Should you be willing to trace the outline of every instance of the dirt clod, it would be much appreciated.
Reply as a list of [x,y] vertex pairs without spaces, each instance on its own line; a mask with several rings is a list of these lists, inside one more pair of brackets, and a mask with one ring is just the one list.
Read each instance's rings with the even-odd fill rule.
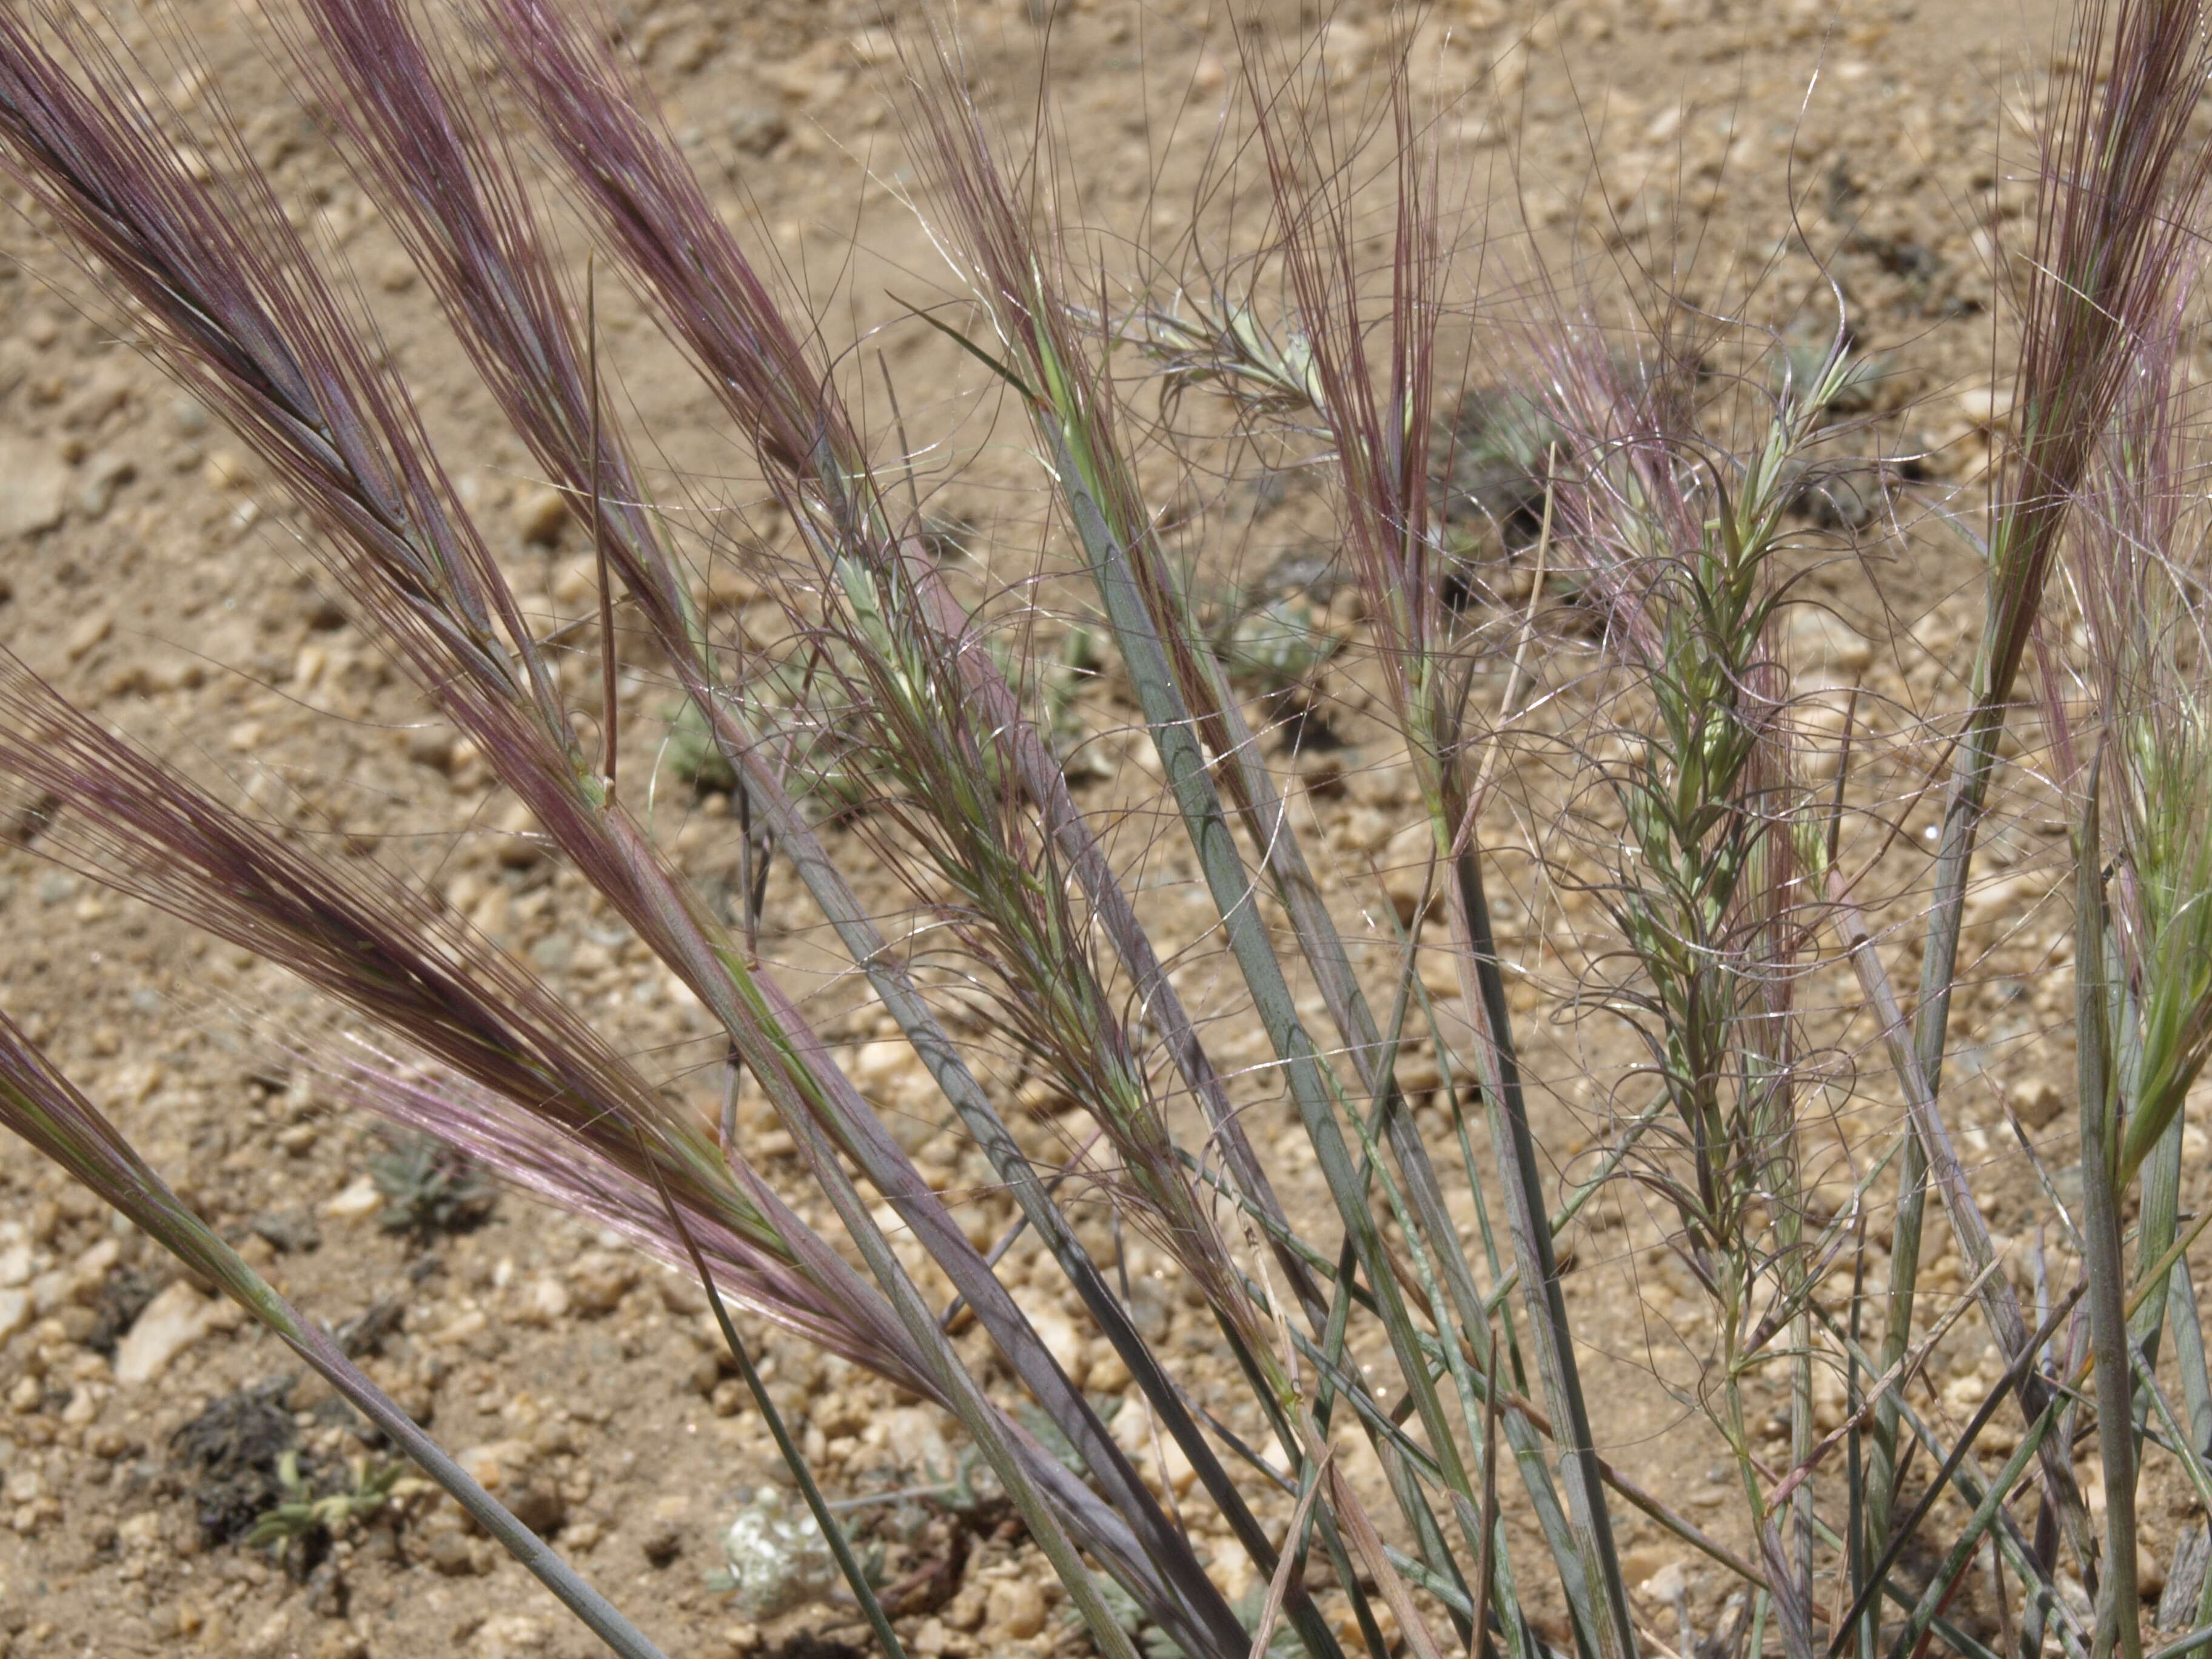
[[663,1518],[652,1522],[640,1539],[640,1550],[648,1563],[655,1568],[664,1569],[671,1565],[684,1550],[684,1528],[673,1519]]
[[259,1383],[222,1396],[176,1431],[170,1440],[173,1460],[190,1471],[189,1493],[201,1534],[209,1544],[227,1544],[242,1534],[283,1496],[277,1475],[278,1458],[295,1445],[295,1431],[290,1415],[280,1405],[295,1381],[289,1376]]

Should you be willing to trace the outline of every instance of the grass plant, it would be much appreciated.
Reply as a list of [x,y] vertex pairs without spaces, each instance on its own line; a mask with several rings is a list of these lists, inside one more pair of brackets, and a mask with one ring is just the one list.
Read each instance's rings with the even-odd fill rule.
[[[38,853],[290,969],[362,1031],[313,1058],[347,1097],[409,1134],[381,1180],[398,1226],[446,1227],[477,1203],[479,1167],[694,1272],[874,1641],[901,1653],[896,1628],[732,1316],[766,1321],[894,1381],[955,1423],[1062,1586],[1097,1651],[1609,1659],[1672,1651],[1641,1612],[1617,1539],[1632,1511],[1736,1588],[1735,1609],[1681,1657],[1916,1659],[1932,1642],[1972,1659],[2142,1659],[2134,1499],[2147,1462],[2166,1457],[2212,1498],[2212,1403],[2184,1231],[2182,1149],[2189,1091],[2212,1055],[2212,794],[2201,471],[2192,449],[2196,253],[2212,150],[2194,128],[2208,21],[2182,0],[2084,0],[2082,72],[2046,111],[2017,313],[2013,430],[1980,505],[1942,509],[1985,573],[1975,656],[1956,707],[1889,725],[1886,755],[1854,693],[1839,714],[1793,660],[1794,623],[1837,545],[1808,525],[1805,479],[1871,396],[1846,319],[1814,349],[1661,295],[1639,333],[1603,327],[1596,301],[1535,280],[1514,315],[1480,290],[1449,211],[1431,113],[1401,47],[1352,123],[1317,57],[1237,19],[1236,137],[1213,164],[1223,195],[1255,201],[1221,276],[1113,274],[1085,252],[1073,177],[1048,119],[1027,143],[978,106],[949,12],[900,36],[914,207],[954,276],[914,331],[950,337],[1018,431],[1025,487],[1048,505],[1048,549],[1011,586],[975,580],[967,550],[931,528],[912,459],[941,435],[864,419],[866,378],[718,212],[632,70],[583,8],[463,0],[459,29],[410,0],[299,0],[273,39],[590,550],[596,612],[580,629],[541,628],[472,515],[342,261],[298,228],[219,105],[189,116],[99,16],[36,0],[0,11],[0,166],[151,360],[229,422],[286,491],[349,613],[528,810],[546,842],[697,1001],[717,1066],[763,1103],[794,1153],[773,1177],[728,1105],[679,1103],[525,963],[446,910],[412,873],[278,829],[0,658],[0,775],[37,805]],[[2080,1127],[2078,1209],[2050,1186],[2081,1284],[2035,1282],[1999,1250],[1957,1145],[1953,1030],[1978,846],[2030,698],[2070,830]],[[950,1130],[1127,1370],[1153,1455],[1132,1454],[793,991],[761,938],[772,860],[926,1072]],[[0,1118],[237,1299],[383,1429],[618,1653],[657,1651],[259,1279],[1,1016]],[[1592,1206],[1634,1201],[1705,1300],[1685,1408],[1711,1434],[1733,1493],[1724,1522],[1604,1452],[1567,1258]],[[1421,847],[1404,893],[1346,891],[1297,769],[1316,686],[1363,656],[1411,769]],[[672,341],[790,533],[774,551],[687,509],[602,364],[597,296],[620,280]],[[1240,621],[1206,615],[1216,514],[1177,518],[1157,480],[1203,477],[1208,455],[1293,470],[1328,523],[1331,578],[1358,599],[1356,641],[1303,599],[1265,598]],[[663,683],[657,728],[696,787],[729,794],[744,871],[732,915],[656,836],[652,747],[619,722],[618,666]],[[1437,435],[1480,370],[1535,525],[1490,560],[1448,519]],[[1547,1013],[1626,1044],[1580,1174],[1565,1183],[1527,1061]],[[1075,763],[1086,695],[1109,680],[1134,709],[1164,830],[1139,857]],[[1133,1313],[1133,1239],[1205,1309],[1257,1432],[1237,1433]],[[1978,1329],[2000,1374],[1963,1425],[1913,1402],[1951,1331]],[[1215,972],[1203,1006],[1145,888],[1146,860],[1189,871]],[[1583,967],[1569,984],[1532,973],[1502,934],[1511,917],[1575,898]],[[1917,767],[1941,798],[1933,860],[1899,884],[1893,847],[1915,804],[1869,804],[1863,780]],[[693,579],[738,565],[784,633],[772,647],[729,627]],[[1946,1304],[1922,1285],[1930,1196],[1962,1258],[1966,1290]],[[1816,1128],[1838,1096],[1886,1127],[1814,1169]],[[1209,1576],[1199,1535],[1225,1533],[1266,1592],[1234,1603]],[[1986,1563],[2003,1633],[1991,1644],[1956,1616],[1966,1575]],[[1310,1166],[1292,1194],[1251,1125],[1274,1109]],[[335,1523],[355,1498],[301,1491],[272,1536]],[[1044,1151],[1008,1078],[1066,1105]],[[1494,808],[1546,815],[1509,859]],[[1895,552],[1929,532],[1891,512],[1868,532]],[[1419,970],[1440,917],[1455,990]],[[1875,1038],[1838,1061],[1838,1007]],[[1910,1000],[1893,981],[1908,933],[1919,961]]]

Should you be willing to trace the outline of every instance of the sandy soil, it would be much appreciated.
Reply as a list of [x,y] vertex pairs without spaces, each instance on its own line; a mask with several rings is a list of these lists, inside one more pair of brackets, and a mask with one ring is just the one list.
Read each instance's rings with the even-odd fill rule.
[[[464,1231],[387,1231],[368,1172],[386,1146],[285,1058],[331,1021],[280,969],[52,867],[21,823],[0,858],[0,999],[278,1285],[334,1328],[355,1320],[370,1372],[490,1477],[675,1656],[830,1653],[858,1632],[848,1608],[815,1601],[750,1620],[707,1582],[730,1521],[779,1480],[773,1452],[685,1282],[509,1194]],[[2052,53],[2044,5],[1568,0],[1544,11],[1479,0],[1438,9],[1414,51],[1419,90],[1436,100],[1466,271],[1527,270],[1527,245],[1612,297],[1650,270],[1710,303],[1768,265],[1746,309],[1781,329],[1819,313],[1824,269],[1887,375],[1856,453],[1915,457],[1916,501],[1970,487],[1986,459],[2004,263],[2033,196],[2025,157]],[[0,640],[84,705],[336,852],[406,869],[524,957],[669,1085],[708,1108],[718,1051],[700,1012],[576,877],[530,841],[486,769],[355,625],[255,461],[72,298],[83,279],[20,222],[0,295]],[[307,1563],[279,1563],[235,1530],[276,1501],[276,1452],[289,1443],[325,1483],[366,1449],[328,1393],[27,1152],[0,1148],[0,1650],[21,1655],[574,1656],[592,1650],[531,1579],[434,1498],[410,1497]],[[904,311],[948,287],[912,214],[886,28],[908,8],[647,0],[621,17],[686,147],[728,210],[806,288],[879,419],[875,355],[889,362],[916,428],[952,434],[933,511],[1004,538],[1037,519],[979,376]],[[1090,222],[1119,270],[1168,270],[1234,52],[1224,17],[1176,1],[1072,4],[1045,33],[1022,0],[969,15],[973,80],[1019,126],[1042,76]],[[189,3],[184,17],[260,160],[350,264],[529,608],[557,624],[591,608],[585,550],[448,340],[392,238],[270,69],[257,17]],[[1718,1529],[1733,1512],[1721,1449],[1688,1403],[1706,1315],[1636,1202],[1606,1200],[1577,1237],[1574,1286],[1607,1452]],[[2072,1060],[2051,1048],[2051,872],[2022,795],[2000,893],[1976,913],[1973,1068],[1986,1080],[1960,1127],[1981,1164],[1992,1227],[2023,1237],[2041,1201],[2001,1127],[2004,1098],[2061,1153]],[[1019,1529],[912,1503],[863,1512],[908,1596],[902,1626],[918,1655],[1021,1654],[1077,1645]],[[1886,647],[1855,662],[1871,691],[1925,711],[1945,708],[1972,647],[1972,561],[1931,532],[1894,562],[1830,574],[1826,596]],[[1006,1224],[975,1156],[933,1128],[934,1103],[815,939],[798,892],[781,873],[771,888],[766,949],[947,1185],[962,1187],[981,1235]],[[1337,878],[1405,857],[1413,811],[1352,617],[1325,694],[1341,750],[1300,770]],[[848,1496],[930,1480],[940,1431],[883,1383],[776,1338],[771,1376],[833,1486]],[[619,289],[600,305],[623,401],[692,503],[744,512],[745,469],[714,410]],[[1618,1049],[1589,1029],[1556,1024],[1534,1045],[1547,1150],[1565,1177],[1597,1133]],[[690,871],[726,887],[737,866],[726,802],[662,773],[653,823]],[[1331,15],[1322,49],[1339,106],[1370,108],[1383,21],[1354,3]],[[1111,686],[1085,696],[1079,718],[1122,765],[1086,802],[1139,807],[1150,785]],[[1247,575],[1322,548],[1310,516],[1243,507],[1234,564]],[[669,692],[647,662],[625,679],[623,720],[641,757],[657,749]],[[1114,1392],[1115,1365],[1040,1272],[1031,1298],[1070,1329],[1094,1391]],[[1578,915],[1524,898],[1517,946],[1558,967]],[[1154,1286],[1144,1316],[1177,1352],[1206,1342],[1200,1311]],[[1685,1553],[1645,1522],[1624,1523],[1632,1578],[1657,1580]],[[1194,908],[1178,927],[1199,998],[1217,955]],[[2160,1489],[2145,1512],[2151,1553],[2165,1559],[2185,1511]],[[1987,1386],[1979,1336],[1960,1336],[1940,1382]],[[1544,789],[1532,775],[1499,811],[1507,848]],[[141,1382],[117,1376],[162,1329],[175,1352]],[[1346,923],[1379,948],[1391,930],[1342,888]],[[1224,1538],[1212,1546],[1224,1583],[1245,1589],[1250,1568]],[[1878,1102],[1856,1101],[1845,1137],[1887,1133]],[[1161,834],[1162,906],[1182,902],[1176,854]],[[1728,1587],[1686,1559],[1701,1611]],[[1840,1008],[1832,1039],[1844,1055],[1869,1034]],[[772,1131],[749,1105],[750,1147],[775,1167]],[[1319,1212],[1287,1139],[1283,1178]],[[1641,1611],[1672,1640],[1672,1613],[1656,1598]],[[741,616],[747,592],[732,582],[713,601]],[[1959,1285],[1939,1243],[1936,1289]]]

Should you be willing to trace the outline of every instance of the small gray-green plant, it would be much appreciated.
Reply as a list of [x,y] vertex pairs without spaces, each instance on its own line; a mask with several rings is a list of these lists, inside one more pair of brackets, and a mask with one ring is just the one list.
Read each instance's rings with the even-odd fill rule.
[[1232,681],[1263,692],[1278,693],[1307,684],[1338,651],[1343,641],[1332,634],[1309,599],[1286,596],[1270,599],[1237,623],[1228,641],[1227,660]]
[[669,724],[664,759],[672,775],[702,793],[714,792],[728,793],[738,787],[736,773],[714,744],[705,716],[696,704],[686,699],[670,706],[664,714]]
[[422,1133],[404,1133],[393,1137],[386,1151],[369,1158],[368,1172],[386,1203],[378,1218],[384,1231],[409,1233],[422,1240],[465,1231],[482,1223],[491,1213],[497,1191],[479,1162],[465,1152]]
[[734,1609],[748,1620],[767,1620],[842,1589],[843,1576],[817,1519],[775,1487],[760,1487],[738,1510],[721,1539],[724,1565],[708,1573],[708,1588],[727,1594]]
[[375,1462],[361,1456],[348,1465],[350,1484],[319,1493],[301,1472],[299,1451],[289,1449],[280,1455],[276,1477],[283,1495],[282,1501],[257,1518],[244,1539],[248,1545],[268,1547],[280,1565],[289,1565],[325,1542],[345,1536],[355,1526],[381,1512],[399,1493],[407,1466],[398,1461]]

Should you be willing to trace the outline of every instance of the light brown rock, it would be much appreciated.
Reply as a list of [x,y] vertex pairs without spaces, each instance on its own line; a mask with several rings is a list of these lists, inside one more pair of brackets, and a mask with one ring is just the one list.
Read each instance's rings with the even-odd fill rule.
[[526,541],[540,545],[550,545],[557,540],[570,515],[568,498],[560,491],[545,485],[525,491],[518,499],[514,509],[514,523]]
[[104,611],[94,611],[79,620],[70,629],[65,640],[65,653],[72,662],[79,659],[107,638],[112,628],[112,617]]
[[324,1215],[338,1219],[361,1219],[375,1213],[383,1206],[384,1200],[373,1178],[363,1175],[323,1205]]
[[526,869],[538,864],[545,855],[546,845],[536,817],[524,802],[515,801],[503,815],[499,823],[500,834],[495,843],[496,856],[502,866],[513,869]]
[[604,1314],[612,1311],[637,1281],[640,1273],[635,1261],[609,1251],[595,1250],[584,1253],[571,1267],[567,1276],[576,1303],[587,1314]]
[[1033,1579],[1027,1577],[1002,1579],[992,1586],[988,1595],[983,1638],[987,1646],[995,1640],[1022,1640],[1037,1635],[1044,1627],[1048,1610],[1042,1591]]
[[60,523],[65,513],[70,474],[59,458],[43,445],[12,437],[0,439],[0,478],[7,481],[0,491],[0,542],[10,542],[53,528]]
[[118,1384],[135,1385],[149,1382],[160,1377],[175,1358],[213,1329],[215,1305],[188,1284],[180,1279],[170,1285],[149,1303],[118,1345],[114,1358],[114,1375]]
[[547,1275],[534,1279],[525,1290],[515,1316],[524,1323],[548,1328],[568,1317],[573,1303],[566,1283],[557,1276]]
[[529,1614],[502,1614],[487,1620],[477,1632],[468,1650],[474,1659],[519,1659],[544,1651],[550,1639],[550,1631],[544,1622]]
[[1082,1387],[1088,1371],[1089,1352],[1087,1341],[1074,1323],[1051,1297],[1031,1287],[1024,1287],[1014,1297],[1052,1357],[1076,1386]]
[[2063,1094],[2050,1078],[2033,1073],[2012,1085],[2008,1102],[2026,1128],[2039,1130],[2047,1127],[2058,1117],[2065,1104]]

